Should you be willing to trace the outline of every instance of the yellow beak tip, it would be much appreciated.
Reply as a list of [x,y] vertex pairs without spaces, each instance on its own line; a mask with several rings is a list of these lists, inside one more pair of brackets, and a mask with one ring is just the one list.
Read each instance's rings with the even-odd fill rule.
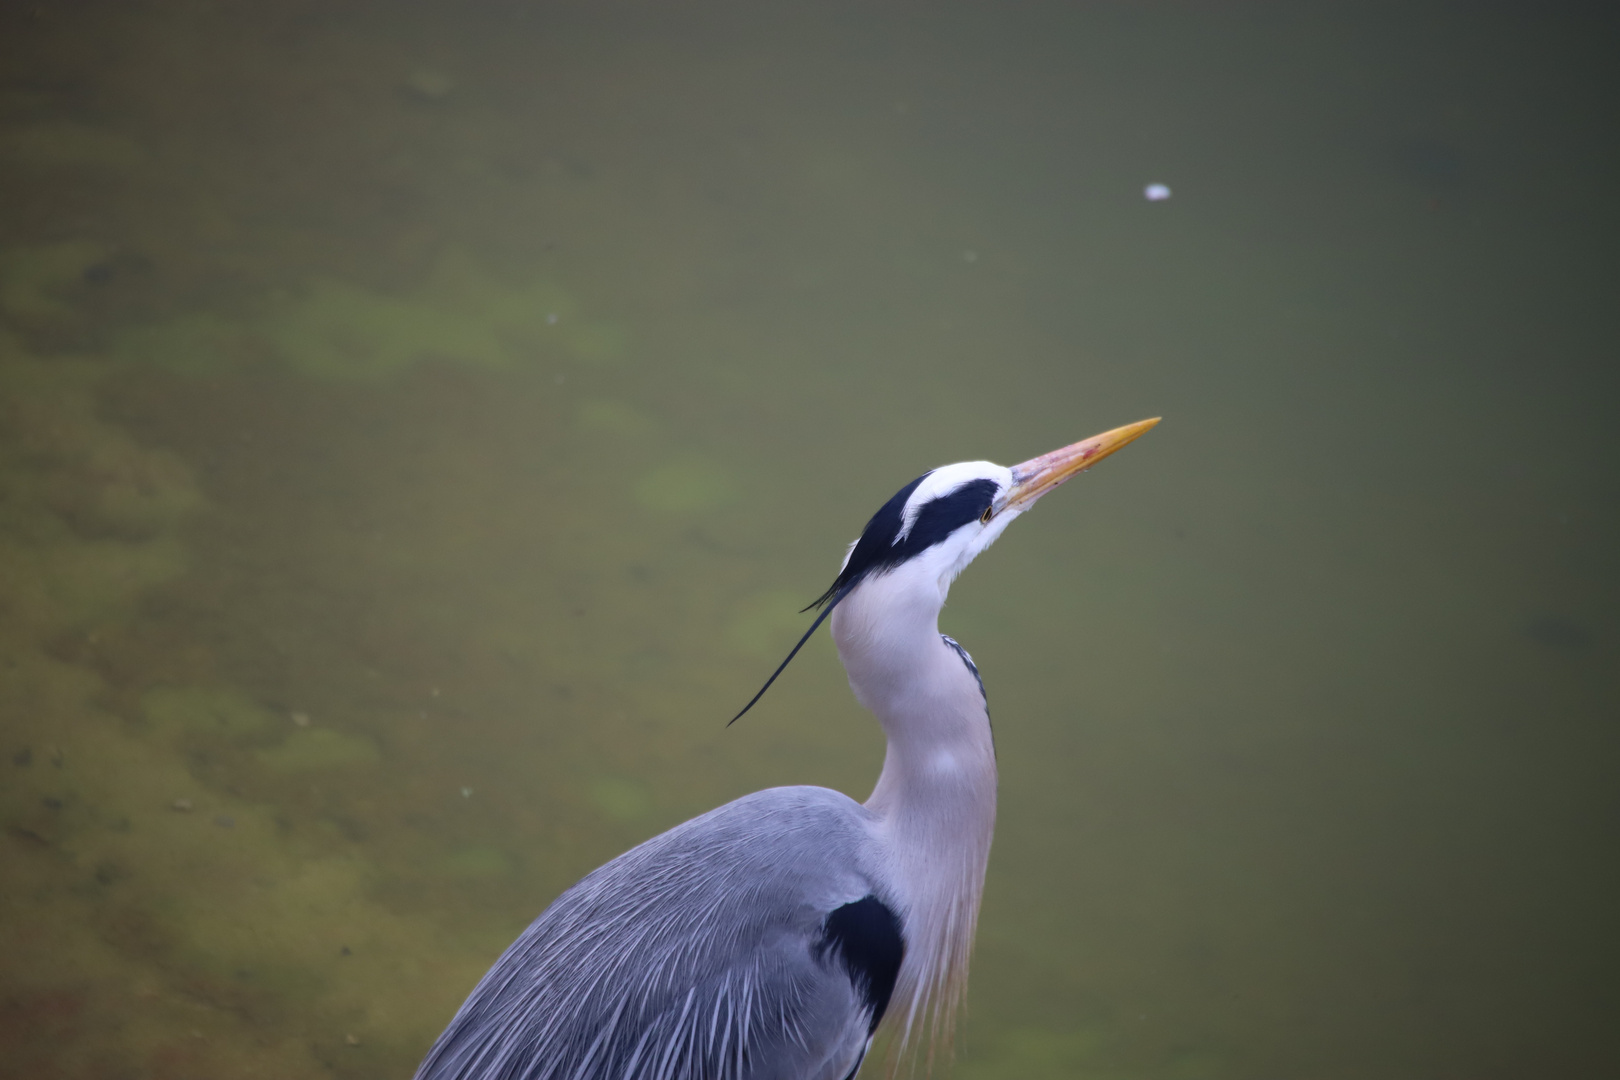
[[1035,458],[1012,468],[1015,484],[1009,498],[1009,505],[1027,505],[1080,471],[1084,471],[1136,439],[1160,423],[1162,417],[1153,417],[1104,432]]

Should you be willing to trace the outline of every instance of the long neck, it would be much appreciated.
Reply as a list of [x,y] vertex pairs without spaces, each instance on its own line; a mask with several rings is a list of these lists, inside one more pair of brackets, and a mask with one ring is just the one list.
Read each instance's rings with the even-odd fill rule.
[[958,653],[943,642],[937,629],[943,590],[894,573],[866,581],[845,598],[832,615],[832,632],[856,698],[877,716],[888,739],[883,771],[866,806],[878,816],[904,895],[907,949],[893,1003],[907,1039],[921,1018],[933,1045],[949,1041],[953,1017],[963,992],[994,825],[996,794],[996,768],[988,714],[979,682]]

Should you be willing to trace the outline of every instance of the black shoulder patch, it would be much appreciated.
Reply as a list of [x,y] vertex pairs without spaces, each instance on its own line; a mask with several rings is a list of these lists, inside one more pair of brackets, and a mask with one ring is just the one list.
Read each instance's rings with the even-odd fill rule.
[[812,947],[817,959],[825,961],[828,953],[835,953],[870,1013],[869,1035],[875,1031],[886,1010],[895,985],[905,949],[900,922],[893,910],[872,894],[830,911],[823,924],[821,939]]

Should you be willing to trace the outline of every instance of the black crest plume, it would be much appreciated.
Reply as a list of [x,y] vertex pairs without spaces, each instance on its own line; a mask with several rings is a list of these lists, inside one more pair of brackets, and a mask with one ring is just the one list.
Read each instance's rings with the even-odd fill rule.
[[755,705],[831,612],[866,576],[893,568],[939,542],[964,525],[978,519],[990,507],[998,489],[993,479],[974,479],[923,505],[906,536],[898,540],[906,506],[914,491],[929,474],[925,473],[903,487],[871,517],[836,579],[825,592],[802,611],[821,609],[815,620],[760,689],[728,724],[735,723]]

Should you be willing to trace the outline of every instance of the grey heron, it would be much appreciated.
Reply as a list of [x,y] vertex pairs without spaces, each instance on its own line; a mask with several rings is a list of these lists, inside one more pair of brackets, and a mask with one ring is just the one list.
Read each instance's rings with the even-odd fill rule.
[[888,742],[880,778],[864,805],[836,791],[808,786],[774,788],[743,797],[648,840],[593,872],[559,896],[493,965],[436,1042],[417,1073],[418,1080],[843,1080],[855,1077],[884,1016],[892,1015],[900,1047],[915,1037],[946,1040],[964,987],[994,826],[997,774],[987,703],[979,673],[966,650],[938,630],[938,615],[954,578],[1042,495],[1154,427],[1152,418],[1109,431],[1009,468],[978,460],[934,469],[901,488],[868,522],[818,606],[821,613],[761,690],[761,695],[826,618],[856,699],[878,717]]

